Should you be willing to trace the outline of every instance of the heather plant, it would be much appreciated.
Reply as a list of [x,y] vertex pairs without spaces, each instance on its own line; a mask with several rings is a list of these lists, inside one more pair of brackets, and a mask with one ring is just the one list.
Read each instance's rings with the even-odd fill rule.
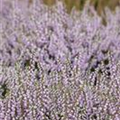
[[115,14],[108,9],[106,9],[105,15],[106,25],[102,25],[102,19],[96,12],[92,6],[86,5],[83,11],[79,12],[74,9],[68,14],[65,7],[61,2],[57,2],[54,6],[50,7],[46,6],[40,1],[36,1],[31,5],[24,4],[24,6],[18,2],[6,0],[2,2],[2,10],[0,10],[1,21],[0,42],[0,120],[119,120],[120,118],[120,16],[120,8],[116,8]]

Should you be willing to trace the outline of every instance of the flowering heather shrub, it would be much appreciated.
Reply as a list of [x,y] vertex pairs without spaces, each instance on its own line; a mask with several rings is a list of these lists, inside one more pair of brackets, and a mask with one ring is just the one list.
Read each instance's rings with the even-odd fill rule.
[[3,0],[2,5],[3,9],[0,10],[0,22],[1,26],[0,37],[1,35],[0,44],[0,120],[120,120],[120,16],[120,8],[117,8],[115,13],[113,13],[106,8],[106,27],[102,23],[102,18],[98,16],[92,7],[85,7],[82,12],[78,12],[73,9],[71,14],[67,14],[65,7],[59,2],[52,7],[48,7],[38,1],[27,8],[27,2],[22,8],[22,5],[17,6],[17,2],[13,1]]

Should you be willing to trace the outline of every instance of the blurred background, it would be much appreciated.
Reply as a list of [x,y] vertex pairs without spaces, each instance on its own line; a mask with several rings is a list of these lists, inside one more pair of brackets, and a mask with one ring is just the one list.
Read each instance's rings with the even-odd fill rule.
[[[82,10],[84,6],[86,3],[87,2],[89,1],[92,6],[93,4],[95,8],[100,15],[101,13],[107,5],[111,10],[114,10],[116,6],[119,6],[120,4],[120,0],[60,0],[62,1],[66,4],[68,12],[70,12],[73,7],[76,6],[74,7],[78,10]],[[54,4],[55,2],[55,0],[43,0],[44,3],[50,6]],[[29,0],[30,3],[32,3],[32,0]]]
[[[89,1],[92,6],[93,4],[95,8],[100,14],[103,9],[104,11],[104,9],[107,5],[110,9],[114,10],[116,6],[120,5],[120,0],[62,0],[66,5],[69,12],[74,6],[75,6],[77,10],[79,10],[83,9],[83,8],[87,1],[88,2]],[[43,0],[45,4],[49,5],[53,5],[55,2],[55,0]]]

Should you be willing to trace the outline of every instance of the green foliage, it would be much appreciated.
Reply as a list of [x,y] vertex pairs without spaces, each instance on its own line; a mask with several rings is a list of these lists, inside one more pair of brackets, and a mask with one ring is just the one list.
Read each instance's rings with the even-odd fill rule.
[[[116,9],[114,8],[120,4],[120,0],[62,0],[66,5],[69,13],[70,10],[71,12],[71,10],[75,5],[76,9],[80,10],[83,9],[83,8],[87,1],[88,2],[89,1],[91,5],[93,5],[100,15],[102,11],[103,13],[104,8],[107,6],[111,8],[112,10]],[[55,2],[55,0],[43,0],[45,4],[49,5],[53,5]]]
[[4,84],[0,85],[0,98],[2,99],[6,98],[6,97],[9,92],[9,90],[5,82]]

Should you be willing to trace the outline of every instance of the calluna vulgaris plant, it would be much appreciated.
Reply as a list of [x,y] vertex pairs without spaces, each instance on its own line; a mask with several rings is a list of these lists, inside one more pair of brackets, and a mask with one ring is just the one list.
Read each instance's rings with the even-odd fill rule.
[[112,13],[110,10],[106,9],[106,26],[102,24],[102,18],[96,13],[92,7],[86,6],[82,12],[79,12],[73,9],[70,14],[67,13],[65,7],[61,2],[57,2],[55,6],[49,7],[45,6],[42,2],[35,1],[33,5],[27,6],[27,3],[21,4],[16,2],[16,0],[2,0],[2,8],[0,11],[0,24],[1,28],[0,35],[1,39],[0,40],[0,120],[120,120],[120,8],[116,8],[116,12]]

